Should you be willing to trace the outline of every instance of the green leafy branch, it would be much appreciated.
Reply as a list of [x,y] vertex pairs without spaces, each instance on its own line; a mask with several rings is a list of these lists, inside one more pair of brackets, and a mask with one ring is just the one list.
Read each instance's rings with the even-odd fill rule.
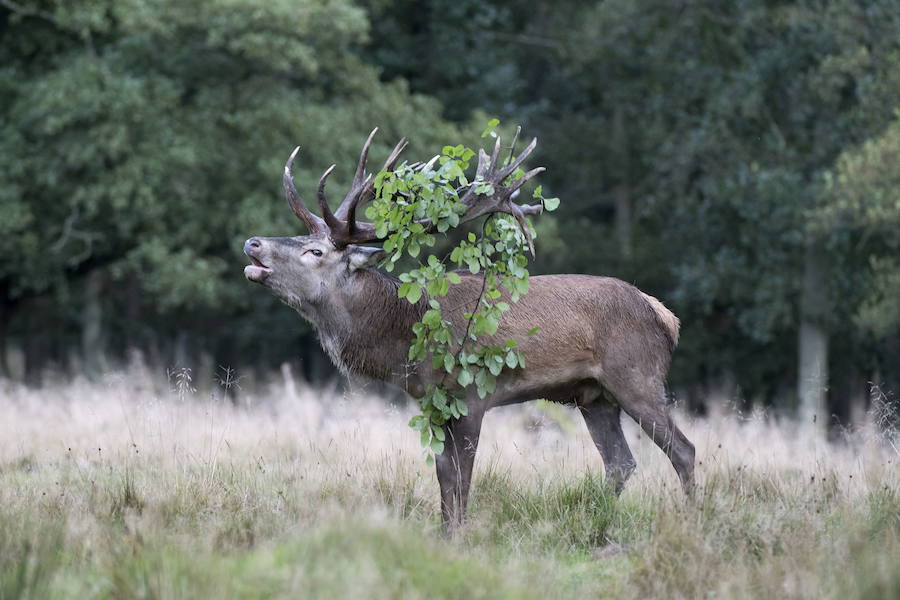
[[[504,291],[509,301],[516,302],[529,288],[528,258],[529,238],[515,218],[492,211],[483,223],[480,236],[469,232],[442,260],[430,253],[422,260],[423,249],[436,246],[435,232],[445,233],[458,226],[469,207],[460,199],[462,193],[474,190],[475,195],[488,197],[496,193],[494,183],[476,178],[470,182],[466,173],[476,152],[462,145],[444,147],[439,155],[426,163],[403,164],[394,170],[379,172],[374,180],[375,198],[366,210],[366,215],[376,227],[377,236],[385,238],[383,248],[388,254],[384,268],[393,272],[404,255],[414,260],[416,266],[399,274],[398,296],[415,305],[427,294],[427,307],[420,321],[414,325],[408,356],[409,361],[431,361],[432,370],[444,373],[438,382],[429,384],[419,402],[422,413],[411,418],[410,426],[420,432],[422,444],[429,450],[428,460],[443,452],[445,440],[444,426],[449,420],[467,415],[466,390],[472,387],[481,399],[495,391],[498,377],[504,369],[525,368],[525,360],[516,340],[511,338],[499,344],[483,344],[478,340],[498,334],[502,314],[510,310]],[[439,300],[447,295],[451,286],[462,284],[463,278],[481,275],[479,295],[464,307],[445,308]],[[464,315],[466,321],[464,333],[455,333],[446,312],[471,307]],[[555,198],[544,198],[539,185],[532,194],[548,210],[554,210],[560,202]],[[517,167],[502,183],[508,185],[527,175]],[[482,137],[493,135],[498,121],[492,120]],[[535,236],[531,224],[522,219],[530,237]],[[509,156],[504,165],[514,158],[515,138]]]

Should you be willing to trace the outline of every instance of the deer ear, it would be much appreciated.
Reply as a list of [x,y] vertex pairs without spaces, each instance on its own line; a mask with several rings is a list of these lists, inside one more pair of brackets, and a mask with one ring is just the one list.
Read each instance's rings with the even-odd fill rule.
[[348,267],[351,272],[363,268],[374,266],[384,257],[385,253],[383,249],[374,247],[352,245],[348,247]]

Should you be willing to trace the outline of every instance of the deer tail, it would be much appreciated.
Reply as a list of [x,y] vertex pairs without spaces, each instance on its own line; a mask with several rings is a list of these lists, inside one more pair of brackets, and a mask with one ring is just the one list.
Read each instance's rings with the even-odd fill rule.
[[680,322],[673,312],[668,309],[661,301],[654,297],[641,292],[642,295],[649,304],[656,314],[659,322],[663,327],[671,343],[673,348],[677,345],[679,338]]

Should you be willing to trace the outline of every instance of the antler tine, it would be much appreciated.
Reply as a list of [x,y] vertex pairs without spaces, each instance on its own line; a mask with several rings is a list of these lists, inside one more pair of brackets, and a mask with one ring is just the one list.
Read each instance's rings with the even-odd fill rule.
[[486,180],[497,168],[496,164],[499,156],[501,145],[501,139],[498,135],[490,158],[482,148],[479,148],[478,155],[478,163],[476,169],[476,179],[481,180]]
[[[408,145],[408,140],[405,138],[401,138],[387,158],[381,170],[388,171],[393,170],[396,163],[402,153]],[[374,183],[370,180],[363,188],[359,194],[360,198],[354,203],[354,206],[368,202],[374,197]]]
[[317,190],[317,200],[325,222],[327,226],[332,232],[336,232],[342,228],[342,223],[331,210],[328,204],[325,189],[327,179],[334,169],[336,165],[332,164],[322,175],[320,178]]
[[432,168],[435,163],[439,160],[440,156],[441,155],[436,155],[433,157],[421,167],[420,171],[426,171]]
[[510,148],[510,153],[506,163],[511,162],[515,153],[515,149],[519,136],[521,132],[521,127],[522,126],[518,125],[512,142]]
[[362,183],[362,188],[360,193],[357,193],[352,199],[348,207],[347,216],[347,230],[348,234],[353,235],[356,230],[356,209],[363,195],[362,191],[366,189],[372,177],[370,173]]
[[507,177],[529,156],[536,146],[537,142],[537,138],[533,138],[531,142],[522,152],[519,156],[501,171],[501,181]]
[[405,138],[401,138],[388,157],[383,166],[382,170],[393,170],[394,166],[399,157],[408,145],[408,140]]
[[293,161],[300,149],[299,145],[294,150],[289,157],[285,165],[283,177],[283,186],[285,197],[294,213],[306,226],[310,233],[317,233],[325,230],[327,226],[321,218],[309,211],[300,198],[292,179],[292,167]]
[[368,154],[372,140],[378,131],[376,126],[369,135],[361,151],[356,171],[349,191],[342,203],[334,213],[340,219],[346,219],[351,212],[351,206],[355,206],[358,202],[358,197],[365,189],[368,182],[365,172]]
[[535,257],[535,251],[533,239],[530,228],[525,218],[525,214],[535,214],[534,209],[537,208],[537,213],[540,213],[540,206],[536,207],[532,206],[520,206],[510,202],[510,213],[517,221],[522,232],[526,239],[532,257]]
[[490,160],[489,168],[491,172],[495,172],[501,167],[498,165],[498,161],[501,148],[501,137],[498,135],[496,139],[495,144]]
[[522,185],[536,175],[546,170],[544,167],[538,167],[531,170],[526,173],[520,178],[510,184],[510,189],[514,193],[511,196],[512,199]]
[[368,137],[361,152],[359,161],[353,182],[354,187],[362,183],[365,178],[365,169],[367,162],[367,157],[372,140],[378,131],[378,127],[375,127]]
[[491,164],[490,159],[486,152],[481,148],[479,148],[478,155],[478,164],[476,170],[476,179],[481,180],[485,179],[490,169]]
[[[538,215],[542,213],[543,209],[542,204],[530,205],[519,205],[509,201],[511,212],[518,222],[528,244],[531,255],[535,257],[535,252],[533,240],[530,229],[527,224],[524,217],[526,215]],[[510,185],[511,194],[509,199],[516,198],[522,185],[536,175],[544,171],[545,167],[538,167],[529,171]]]

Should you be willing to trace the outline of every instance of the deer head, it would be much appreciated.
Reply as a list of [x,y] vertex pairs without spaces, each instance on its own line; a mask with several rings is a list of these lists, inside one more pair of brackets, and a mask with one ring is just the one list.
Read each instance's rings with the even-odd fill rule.
[[[293,182],[292,164],[300,148],[295,148],[284,167],[283,184],[285,196],[293,212],[307,227],[310,235],[272,238],[252,237],[245,242],[244,249],[252,264],[245,267],[244,273],[247,279],[264,285],[288,304],[304,313],[307,306],[324,303],[329,298],[344,291],[352,291],[354,277],[359,270],[375,265],[383,255],[382,249],[360,245],[365,243],[383,241],[371,223],[357,221],[355,213],[358,207],[374,197],[373,176],[365,174],[368,152],[377,127],[365,141],[350,190],[336,211],[331,211],[326,196],[326,182],[335,165],[330,166],[319,179],[317,199],[323,217],[313,214],[302,201]],[[470,220],[491,212],[503,212],[513,215],[520,223],[531,246],[531,237],[523,216],[540,212],[541,206],[520,206],[510,200],[524,183],[544,168],[536,168],[505,186],[505,181],[535,148],[536,139],[519,155],[506,166],[498,165],[501,146],[499,137],[491,157],[481,149],[475,180],[460,196],[460,200],[468,208],[459,221]],[[383,170],[392,170],[408,142],[402,138],[384,163]],[[490,182],[496,191],[491,195],[476,195],[474,183]],[[423,169],[432,167],[433,162],[415,166]],[[423,220],[422,224],[430,228],[430,220]]]

